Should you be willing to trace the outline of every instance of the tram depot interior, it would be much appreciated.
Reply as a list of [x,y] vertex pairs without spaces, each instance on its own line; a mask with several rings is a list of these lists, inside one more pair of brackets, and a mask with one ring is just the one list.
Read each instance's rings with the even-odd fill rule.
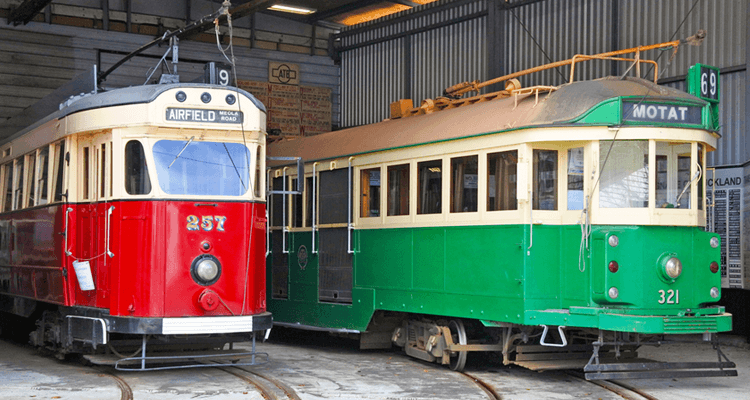
[[[721,237],[721,305],[732,315],[731,335],[750,339],[750,191],[750,132],[746,121],[750,111],[748,85],[750,6],[746,0],[575,0],[567,1],[543,0],[244,0],[231,2],[232,30],[222,19],[220,32],[215,33],[213,19],[195,27],[195,22],[223,7],[221,0],[134,1],[130,0],[0,0],[0,140],[5,140],[59,108],[60,104],[90,88],[79,78],[94,71],[105,71],[127,54],[158,37],[188,27],[178,37],[179,59],[167,53],[167,43],[145,49],[110,74],[102,85],[110,89],[154,83],[164,74],[188,83],[204,77],[206,63],[235,59],[233,84],[253,95],[266,109],[266,143],[290,143],[336,131],[375,124],[432,104],[451,86],[465,82],[479,82],[582,54],[595,54],[686,38],[701,29],[707,33],[701,46],[643,52],[642,57],[658,60],[657,84],[686,92],[689,67],[698,64],[712,66],[719,72],[720,94],[715,149],[705,149],[698,139],[669,149],[684,158],[690,175],[690,158],[707,166],[700,181],[706,183],[685,201],[707,201],[706,218],[691,216]],[[379,190],[380,171],[404,182],[391,193],[396,199],[355,206],[361,227],[374,227],[381,211],[387,228],[429,224],[433,221],[478,224],[480,219],[500,221],[507,217],[485,211],[515,209],[511,204],[525,195],[507,191],[501,195],[501,179],[483,186],[491,171],[509,157],[527,156],[567,163],[583,154],[585,147],[563,144],[544,152],[519,147],[503,152],[471,154],[465,147],[458,158],[439,153],[453,151],[450,144],[432,149],[434,157],[414,163],[411,175],[435,173],[443,166],[459,169],[463,180],[480,187],[478,200],[463,199],[477,193],[437,189],[438,202],[420,199],[409,212],[409,165],[385,161],[358,170],[354,193],[375,196],[367,190]],[[27,154],[14,158],[1,147],[4,178],[0,184],[3,212],[38,206],[44,202],[65,201],[63,196],[36,199],[13,184],[10,171],[34,160]],[[538,210],[564,209],[557,215],[541,213],[542,217],[575,225],[586,201],[583,193],[560,191],[551,198],[533,198],[537,202],[554,202],[550,209],[535,203]],[[581,68],[575,78],[585,80],[636,73],[628,64],[606,59]],[[312,200],[308,194],[288,198],[300,211],[290,233],[271,223],[269,237],[293,237],[294,229],[312,226]],[[560,87],[568,82],[568,65],[518,78],[522,87],[545,85]],[[357,154],[379,141],[375,130],[353,142],[344,138],[318,153]],[[618,149],[617,163],[641,164],[650,144]],[[352,302],[351,283],[346,290],[320,288],[318,295],[327,302]],[[266,171],[271,187],[297,167]],[[712,202],[717,191],[732,192],[720,213]],[[478,90],[475,96],[503,90],[502,82]],[[567,173],[568,186],[583,178],[583,160],[577,177]],[[270,284],[274,296],[287,297],[286,288]],[[341,217],[342,236],[335,239],[346,242],[346,218]],[[334,162],[328,160],[313,167],[334,170]],[[53,147],[41,157],[53,157],[60,150]],[[663,151],[667,142],[660,142],[650,148]],[[57,181],[53,162],[48,180]],[[647,79],[647,68],[638,66],[642,77]],[[282,250],[277,239],[270,251]],[[217,50],[217,41],[232,54]],[[318,205],[325,214],[325,195]],[[59,88],[68,88],[68,95],[60,95]],[[451,205],[441,210],[441,201]]]

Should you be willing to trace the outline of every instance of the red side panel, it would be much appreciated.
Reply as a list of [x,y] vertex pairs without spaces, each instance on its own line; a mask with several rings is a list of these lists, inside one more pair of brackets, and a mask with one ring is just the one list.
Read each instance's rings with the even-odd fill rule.
[[67,305],[71,304],[66,297],[66,272],[62,263],[62,247],[63,239],[61,226],[62,220],[62,206],[56,205],[9,213],[0,217],[0,293],[31,298],[46,302]]
[[[0,293],[37,299],[44,302],[109,309],[111,315],[146,317],[169,317],[215,315],[249,315],[266,311],[265,294],[265,203],[173,201],[155,201],[122,201],[111,203],[59,205],[6,214],[0,218]],[[215,283],[201,286],[191,275],[191,267],[197,256],[213,255],[221,266],[221,275]],[[73,261],[88,261],[95,290],[82,290]],[[199,297],[208,292],[219,303],[216,308],[202,306]]]

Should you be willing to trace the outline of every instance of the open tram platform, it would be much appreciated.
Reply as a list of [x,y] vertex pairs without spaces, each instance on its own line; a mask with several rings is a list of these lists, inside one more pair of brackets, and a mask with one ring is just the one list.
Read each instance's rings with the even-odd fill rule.
[[[391,351],[360,351],[354,342],[321,334],[303,334],[276,328],[267,343],[258,343],[258,350],[270,354],[270,363],[243,369],[281,382],[301,399],[484,399],[489,395],[474,380],[479,380],[493,389],[503,399],[623,399],[621,395],[581,379],[565,371],[534,372],[517,366],[503,366],[499,360],[483,355],[469,358],[464,375],[436,365],[410,358],[395,349]],[[123,395],[123,385],[127,386],[135,399],[264,399],[258,388],[221,369],[205,368],[144,372],[118,372],[111,369],[89,366],[75,360],[60,361],[49,355],[45,355],[24,344],[2,340],[0,344],[0,399],[119,399],[128,397]],[[685,378],[645,379],[621,381],[658,399],[745,399],[750,390],[750,346],[743,337],[721,336],[722,350],[737,366],[739,378]],[[683,343],[639,349],[640,356],[656,360],[689,361],[713,361],[716,354],[709,343]]]

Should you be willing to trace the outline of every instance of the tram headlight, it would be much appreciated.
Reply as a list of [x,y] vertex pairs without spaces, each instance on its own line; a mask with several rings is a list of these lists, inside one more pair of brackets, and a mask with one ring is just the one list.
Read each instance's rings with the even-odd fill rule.
[[175,96],[176,100],[180,102],[184,102],[187,98],[186,92],[180,91],[178,92],[177,92]]
[[710,238],[710,246],[713,248],[717,248],[719,245],[719,238],[715,236],[714,236]]
[[619,290],[615,287],[611,287],[608,292],[609,297],[612,299],[617,299],[619,296]]
[[236,97],[232,94],[228,94],[225,99],[227,104],[231,105],[235,104],[236,100]]
[[710,290],[710,294],[712,298],[718,298],[720,293],[719,294],[719,289],[716,287],[712,287]]
[[210,102],[212,98],[209,92],[203,92],[200,98],[203,103],[208,103]]
[[210,285],[218,281],[221,274],[221,264],[217,258],[209,254],[205,254],[195,258],[191,266],[191,275],[195,282],[204,286]]
[[667,276],[672,279],[676,279],[681,275],[682,269],[682,265],[680,260],[676,257],[670,257],[664,265],[664,270]]

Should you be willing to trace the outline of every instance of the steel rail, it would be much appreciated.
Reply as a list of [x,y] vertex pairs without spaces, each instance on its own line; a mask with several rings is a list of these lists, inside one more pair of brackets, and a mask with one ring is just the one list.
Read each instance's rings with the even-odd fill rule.
[[119,376],[112,372],[107,368],[95,368],[101,372],[100,376],[107,376],[113,379],[121,391],[121,395],[120,400],[133,400],[134,398],[132,389],[128,383],[123,379]]
[[[301,400],[292,387],[278,380],[267,375],[237,367],[221,367],[219,369],[255,386],[260,391],[262,396],[266,399],[273,400]],[[279,390],[284,393],[285,398],[278,395]],[[276,390],[271,385],[275,386]]]
[[[572,377],[598,386],[611,392],[616,394],[621,397],[628,400],[640,400],[644,399],[651,400],[659,400],[659,399],[634,387],[612,380],[586,380],[580,372],[568,371],[567,374]],[[636,397],[629,393],[631,392],[641,397]]]
[[502,397],[493,386],[474,376],[468,373],[461,371],[455,371],[471,380],[485,392],[490,400],[502,400]]

